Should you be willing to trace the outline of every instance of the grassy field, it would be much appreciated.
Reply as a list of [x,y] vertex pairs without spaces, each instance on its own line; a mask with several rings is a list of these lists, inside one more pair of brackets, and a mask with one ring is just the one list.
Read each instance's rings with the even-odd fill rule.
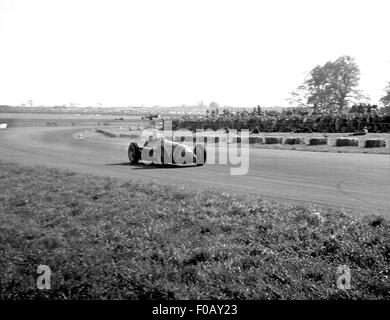
[[[25,167],[0,161],[0,299],[238,299],[390,299],[390,225],[380,217],[351,217],[339,211],[264,201],[254,197],[240,197],[212,192],[195,193],[191,190],[78,174],[73,172],[42,167]],[[52,269],[51,290],[42,291],[36,288],[37,268],[42,263]],[[351,290],[337,290],[337,267],[344,264],[351,269]]]

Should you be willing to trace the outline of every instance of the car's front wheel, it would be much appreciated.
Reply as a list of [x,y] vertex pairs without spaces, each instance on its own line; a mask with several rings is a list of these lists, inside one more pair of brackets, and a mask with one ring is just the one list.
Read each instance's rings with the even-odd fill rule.
[[139,147],[137,143],[134,142],[130,144],[128,150],[128,157],[131,164],[138,164],[139,161],[141,157],[141,153]]

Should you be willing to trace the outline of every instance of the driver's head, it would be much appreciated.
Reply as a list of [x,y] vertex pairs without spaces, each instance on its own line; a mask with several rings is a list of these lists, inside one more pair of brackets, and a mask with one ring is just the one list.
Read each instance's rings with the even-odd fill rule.
[[161,136],[158,130],[157,129],[153,129],[153,131],[152,129],[150,133],[149,131],[148,140],[149,142],[154,140],[160,138]]

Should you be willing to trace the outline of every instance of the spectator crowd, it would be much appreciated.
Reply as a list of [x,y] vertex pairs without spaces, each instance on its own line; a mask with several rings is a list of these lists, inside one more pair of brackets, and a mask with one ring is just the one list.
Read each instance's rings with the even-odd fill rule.
[[251,111],[245,110],[241,111],[217,110],[207,110],[206,115],[185,115],[173,118],[172,123],[173,129],[185,128],[194,131],[197,129],[210,129],[214,130],[223,129],[249,129],[251,133],[268,132],[325,132],[329,133],[342,132],[356,132],[360,131],[365,127],[371,132],[390,132],[390,113],[384,108],[379,109],[376,105],[362,105],[354,106],[345,111],[317,110],[313,108],[304,107],[283,109],[282,111],[270,110],[262,110],[259,106]]

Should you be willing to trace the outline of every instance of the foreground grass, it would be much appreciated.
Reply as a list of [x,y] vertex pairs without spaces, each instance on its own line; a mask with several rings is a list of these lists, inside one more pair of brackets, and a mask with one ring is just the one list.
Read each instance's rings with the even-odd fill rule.
[[[253,197],[237,197],[209,192],[197,193],[183,189],[85,175],[41,167],[31,168],[0,162],[0,299],[52,298],[57,299],[299,299],[334,299],[345,298],[390,299],[390,236],[387,222],[379,218],[365,218],[349,217],[341,212],[263,201]],[[37,266],[41,264],[47,265],[52,269],[51,290],[36,290]],[[337,266],[345,264],[352,270],[351,290],[345,291],[337,289]]]

